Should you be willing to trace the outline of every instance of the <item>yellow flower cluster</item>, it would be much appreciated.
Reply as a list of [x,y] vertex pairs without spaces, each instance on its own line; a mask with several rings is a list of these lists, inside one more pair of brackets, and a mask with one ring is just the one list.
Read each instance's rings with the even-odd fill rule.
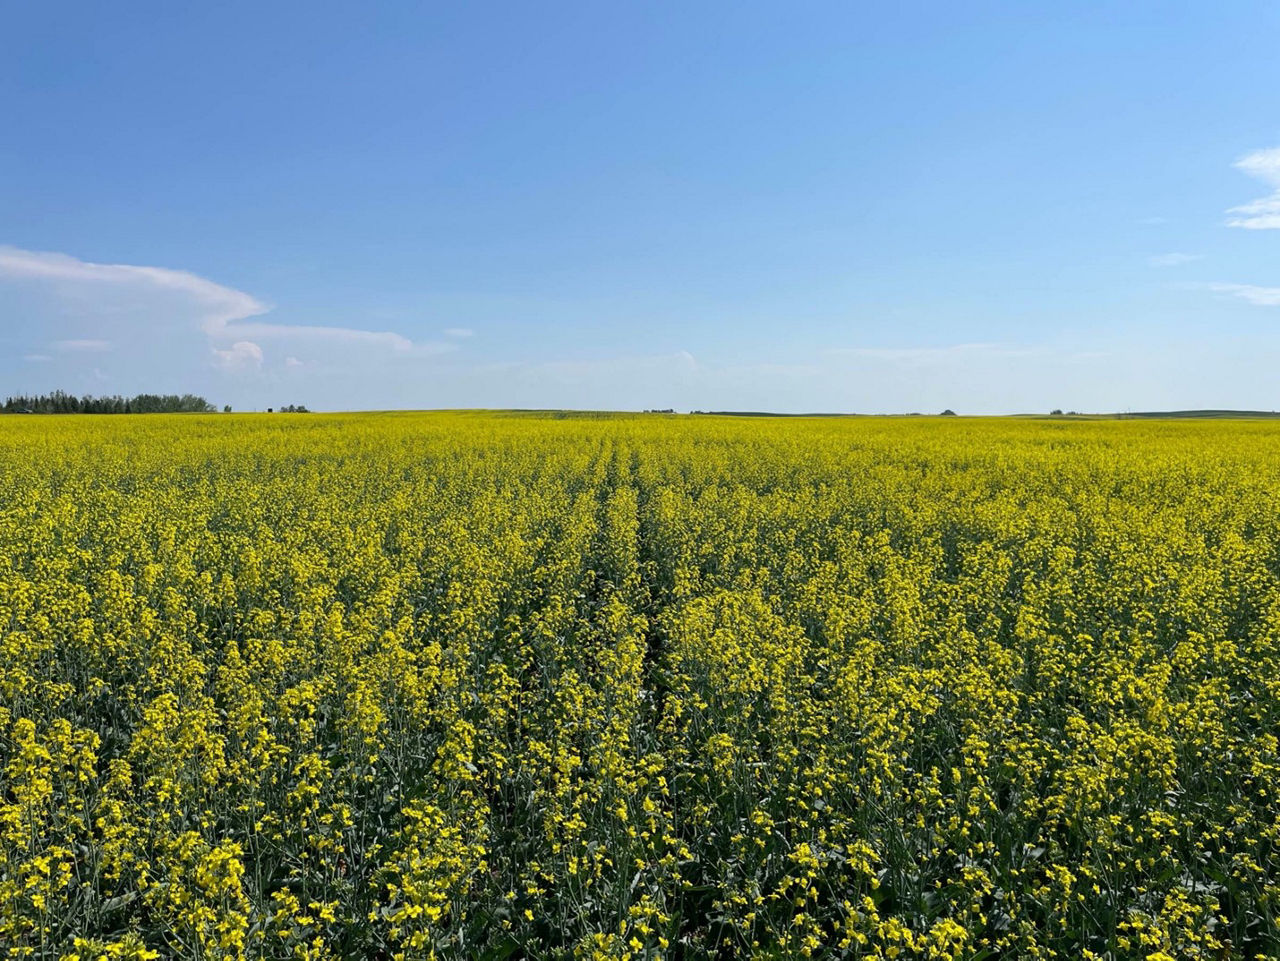
[[1135,958],[1280,958],[1280,428],[1261,422],[806,419],[460,414],[7,418],[0,434],[0,961],[427,958]]

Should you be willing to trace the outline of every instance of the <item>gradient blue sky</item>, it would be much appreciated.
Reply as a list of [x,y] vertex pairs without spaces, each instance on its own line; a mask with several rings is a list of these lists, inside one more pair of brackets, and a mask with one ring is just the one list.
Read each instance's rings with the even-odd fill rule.
[[999,412],[1280,406],[1280,7],[1273,3],[980,4],[724,3],[379,4],[10,2],[0,4],[0,394],[61,388],[76,392],[195,391],[242,409],[301,402],[318,409],[478,406]]

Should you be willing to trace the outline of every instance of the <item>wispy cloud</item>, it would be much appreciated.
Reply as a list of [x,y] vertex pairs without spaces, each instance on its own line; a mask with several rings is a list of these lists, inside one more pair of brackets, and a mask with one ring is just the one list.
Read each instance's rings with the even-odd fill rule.
[[111,342],[101,339],[69,339],[53,341],[50,346],[55,350],[61,352],[103,352],[111,349]]
[[218,332],[230,323],[267,312],[271,308],[249,294],[216,283],[189,272],[157,267],[87,262],[62,253],[30,251],[8,246],[0,246],[0,275],[11,277],[57,282],[86,283],[141,287],[180,292],[193,298],[205,308],[204,325],[207,332]]
[[1182,253],[1183,252],[1172,252],[1148,257],[1148,266],[1159,268],[1167,268],[1180,266],[1203,259],[1203,255]]
[[[261,349],[257,342],[274,340],[315,342],[342,345],[365,345],[403,353],[418,352],[431,355],[452,348],[444,344],[417,344],[399,333],[349,327],[268,323],[254,319],[271,311],[271,306],[249,293],[211,281],[191,272],[160,267],[89,262],[61,253],[31,251],[9,246],[0,246],[0,277],[48,283],[68,288],[109,286],[124,289],[135,295],[157,294],[178,295],[193,306],[198,325],[212,343],[218,358],[231,351],[241,363],[247,356],[245,343]],[[60,350],[92,350],[104,348],[89,345],[103,342],[85,340],[61,342]]]
[[1250,229],[1280,229],[1280,147],[1254,151],[1241,159],[1233,166],[1272,188],[1271,193],[1249,203],[1228,209],[1228,213],[1240,215],[1227,221],[1228,226]]
[[1207,285],[1208,289],[1233,296],[1258,306],[1280,306],[1280,287],[1268,287],[1252,285],[1227,283],[1214,283]]
[[23,355],[23,360],[29,363],[44,363],[52,361],[52,357],[46,354],[33,353]]
[[408,352],[414,350],[416,345],[408,338],[397,333],[386,331],[373,331],[351,328],[323,326],[270,324],[254,322],[238,322],[222,326],[214,331],[207,331],[213,336],[253,337],[258,340],[303,340],[324,342],[343,345],[366,345],[383,347],[395,351]]
[[475,331],[469,328],[457,327],[448,328],[443,331],[444,336],[456,339],[464,339],[472,337]]

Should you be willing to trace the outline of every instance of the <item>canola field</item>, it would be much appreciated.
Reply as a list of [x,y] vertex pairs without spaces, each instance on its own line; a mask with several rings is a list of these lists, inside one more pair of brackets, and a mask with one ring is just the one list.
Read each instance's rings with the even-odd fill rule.
[[4,418],[0,423],[0,959],[783,958],[1277,958],[1280,940],[1280,425],[1218,422],[396,414]]

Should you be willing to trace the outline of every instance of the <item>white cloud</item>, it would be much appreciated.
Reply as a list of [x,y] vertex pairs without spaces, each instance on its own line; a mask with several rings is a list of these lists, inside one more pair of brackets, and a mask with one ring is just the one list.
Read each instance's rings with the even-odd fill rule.
[[415,345],[409,338],[395,332],[333,326],[276,324],[252,320],[270,311],[272,307],[248,293],[228,287],[186,271],[159,267],[87,262],[61,253],[31,251],[0,245],[0,277],[48,283],[71,289],[107,286],[128,290],[135,295],[178,295],[193,306],[199,327],[217,347],[235,341],[298,340],[345,345],[367,345],[400,352],[438,353],[449,348],[442,344]]
[[1226,225],[1248,229],[1280,229],[1280,146],[1250,153],[1235,163],[1236,168],[1273,188],[1271,193],[1249,203],[1228,209],[1228,213],[1243,215],[1228,220]]
[[261,368],[263,360],[263,351],[258,344],[247,341],[237,341],[227,349],[213,349],[215,366],[228,371],[240,371]]
[[23,355],[23,360],[30,363],[42,363],[51,361],[53,358],[46,354],[35,353]]
[[1267,287],[1241,284],[1221,283],[1207,285],[1210,290],[1231,295],[1258,306],[1280,306],[1280,287]]
[[1148,257],[1148,266],[1162,268],[1175,267],[1203,259],[1203,255],[1190,254],[1178,252],[1172,252]]
[[397,333],[386,331],[373,331],[351,328],[322,326],[269,324],[254,322],[246,322],[226,325],[218,330],[219,334],[251,336],[261,339],[300,339],[350,345],[362,344],[383,347],[402,352],[409,352],[417,346],[409,339]]
[[288,368],[298,368],[304,366],[303,362],[297,358],[292,356],[288,356],[285,361],[285,366]]
[[216,283],[188,272],[156,267],[86,262],[61,253],[31,251],[0,245],[0,275],[21,278],[68,283],[86,283],[141,287],[180,292],[196,300],[204,307],[204,325],[207,332],[216,332],[235,321],[267,312],[270,308],[248,294]]
[[96,339],[67,339],[52,342],[51,347],[60,352],[103,352],[111,349],[111,344],[108,340]]
[[465,339],[474,336],[474,332],[471,328],[454,327],[445,329],[442,333],[447,337],[458,339]]

